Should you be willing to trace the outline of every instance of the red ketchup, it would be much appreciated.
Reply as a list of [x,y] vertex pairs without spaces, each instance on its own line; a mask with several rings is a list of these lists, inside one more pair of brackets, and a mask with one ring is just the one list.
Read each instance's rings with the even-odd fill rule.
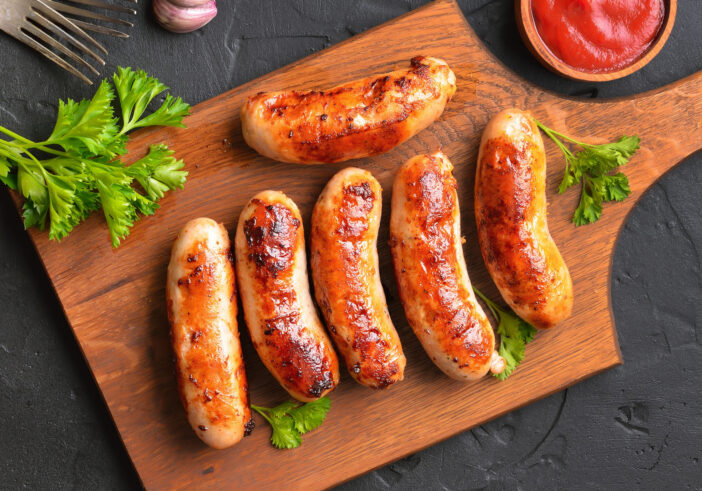
[[643,55],[655,39],[662,25],[665,13],[664,0],[531,0],[532,12],[539,35],[554,55],[573,68],[590,73],[612,72],[630,65]]

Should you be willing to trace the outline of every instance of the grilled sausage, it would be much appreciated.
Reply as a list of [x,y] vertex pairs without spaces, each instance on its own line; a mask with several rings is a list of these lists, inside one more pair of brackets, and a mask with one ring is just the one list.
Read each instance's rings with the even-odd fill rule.
[[450,377],[460,380],[472,380],[482,377],[493,366],[496,372],[505,365],[493,360],[495,340],[491,325],[473,292],[464,259],[460,231],[460,214],[452,163],[443,153],[437,152],[431,155],[420,155],[409,160],[400,169],[394,180],[390,224],[390,244],[400,297],[409,323],[427,353],[438,367]]
[[475,211],[480,248],[489,272],[505,300],[517,314],[535,327],[542,329],[551,328],[571,314],[573,300],[572,281],[567,267],[548,230],[546,202],[546,168],[543,142],[535,122],[527,113],[514,109],[509,109],[501,112],[492,119],[484,131],[480,147],[475,185]]
[[254,346],[267,369],[293,397],[301,401],[312,401],[328,393],[338,384],[339,372],[337,356],[318,316],[309,291],[302,219],[296,204],[281,192],[264,191],[252,198],[242,211],[236,232],[235,243],[237,272],[245,318]]
[[456,89],[455,75],[443,60],[419,56],[412,59],[409,69],[396,71],[355,81],[324,91],[290,91],[263,93],[250,97],[241,110],[242,132],[247,144],[264,156],[283,162],[308,164],[340,162],[384,153],[410,138],[439,118]]
[[223,226],[206,217],[189,221],[180,232],[172,248],[166,288],[168,317],[171,325],[170,333],[175,362],[178,389],[190,423],[198,436],[207,444],[215,448],[226,448],[236,443],[254,427],[249,405],[248,390],[237,325],[236,290],[229,237]]
[[382,188],[370,172],[352,167],[338,172],[326,185],[313,210],[311,234],[311,266],[317,300],[336,345],[344,358],[351,376],[360,384],[374,388],[385,388],[402,379],[406,362],[400,341],[389,314],[379,272],[379,261],[376,247],[382,207]]

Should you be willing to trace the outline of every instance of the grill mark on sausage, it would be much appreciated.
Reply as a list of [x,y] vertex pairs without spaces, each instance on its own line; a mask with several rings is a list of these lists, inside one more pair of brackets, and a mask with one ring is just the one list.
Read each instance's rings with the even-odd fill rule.
[[299,301],[292,282],[298,244],[303,240],[301,222],[290,208],[280,203],[267,203],[257,198],[250,202],[254,209],[250,218],[245,221],[243,229],[248,247],[248,257],[254,265],[255,287],[261,296],[261,313],[266,345],[269,351],[269,359],[275,366],[276,371],[286,386],[310,397],[318,397],[325,391],[333,387],[334,383],[331,358],[325,353],[324,348],[314,337],[306,332],[306,326],[302,324]]
[[274,204],[263,206],[261,200],[256,200],[256,212],[251,218],[245,221],[244,232],[250,251],[249,256],[256,266],[256,271],[259,276],[264,277],[269,275],[275,278],[282,272],[291,270],[294,260],[293,255],[297,240],[297,230],[300,226],[300,222],[287,207],[279,204]]
[[[394,383],[401,368],[396,361],[391,361],[397,354],[395,348],[389,346],[381,325],[376,320],[385,315],[384,311],[376,312],[367,284],[376,272],[368,266],[368,259],[362,256],[372,253],[373,237],[369,236],[370,216],[380,197],[380,187],[366,180],[358,180],[344,185],[339,194],[334,196],[331,210],[324,212],[325,219],[333,228],[333,232],[319,229],[320,224],[316,223],[313,231],[316,255],[325,250],[323,281],[326,285],[317,295],[331,333],[345,358],[348,370],[366,383],[370,382],[374,388],[384,388]],[[342,293],[335,285],[341,281],[345,285]],[[340,332],[335,324],[335,318],[343,328]],[[336,306],[336,313],[331,307],[330,302]]]
[[[532,181],[532,166],[536,158],[527,141],[521,141],[516,144],[505,137],[497,137],[487,141],[483,149],[481,187],[478,191],[482,206],[478,208],[479,233],[485,259],[501,276],[505,284],[516,293],[514,300],[517,305],[526,304],[536,312],[544,308],[542,295],[555,279],[546,262],[544,253],[535,236],[530,217],[535,216],[535,191]],[[482,188],[489,189],[489,193],[482,192]]]
[[[185,290],[179,312],[181,317],[187,317],[192,330],[185,336],[191,342],[184,359],[177,357],[175,367],[179,396],[185,408],[189,407],[190,401],[186,399],[185,384],[189,382],[199,389],[195,396],[205,403],[206,418],[212,424],[227,423],[234,416],[231,411],[231,395],[224,396],[219,389],[212,390],[208,387],[221,387],[229,393],[230,381],[222,379],[221,374],[228,373],[233,362],[227,357],[222,357],[220,347],[221,339],[212,328],[212,324],[217,314],[211,310],[209,299],[214,297],[219,286],[219,276],[223,263],[231,268],[229,252],[212,250],[203,242],[198,242],[191,247],[191,252],[182,259],[186,274],[176,282],[178,287]],[[236,378],[244,381],[243,387],[237,387],[240,391],[239,395],[244,405],[249,406],[242,360],[240,360],[239,369]],[[171,323],[170,335],[172,344],[175,334],[173,328],[174,317],[172,301],[169,300],[169,319]],[[234,291],[233,270],[231,270],[231,285]],[[207,432],[207,426],[201,426],[197,428]]]
[[341,219],[339,225],[336,229],[336,233],[341,239],[346,240],[359,237],[367,231],[369,226],[368,215],[373,208],[376,197],[367,181],[363,182],[344,186],[338,217]]
[[[454,214],[457,210],[456,181],[449,171],[442,170],[438,158],[427,155],[423,160],[406,170],[405,182],[407,215],[420,232],[414,239],[412,252],[400,252],[403,256],[408,255],[414,270],[412,274],[422,277],[420,288],[432,313],[435,336],[449,356],[463,362],[461,368],[484,363],[491,357],[490,338],[483,335],[482,324],[472,305],[466,301],[470,294],[460,283],[458,270],[455,266],[457,252],[454,231]],[[406,244],[395,239],[391,246],[404,248]],[[403,301],[417,301],[403,296]],[[407,274],[403,268],[400,275]]]
[[[441,98],[441,87],[431,76],[431,67],[423,55],[412,59],[407,73],[399,77],[387,75],[371,79],[362,86],[340,87],[326,91],[290,91],[272,94],[259,94],[249,98],[247,105],[261,104],[263,120],[279,119],[283,111],[290,124],[282,126],[278,129],[280,136],[287,135],[298,155],[305,155],[306,159],[325,162],[336,162],[351,152],[360,148],[366,149],[369,155],[376,155],[387,151],[406,139],[410,135],[401,123],[422,108],[429,101]],[[410,102],[412,93],[427,93],[427,97]],[[358,105],[348,109],[347,99],[357,96]],[[354,122],[357,115],[362,115],[364,123],[359,125]],[[309,115],[322,113],[322,118],[310,120]]]

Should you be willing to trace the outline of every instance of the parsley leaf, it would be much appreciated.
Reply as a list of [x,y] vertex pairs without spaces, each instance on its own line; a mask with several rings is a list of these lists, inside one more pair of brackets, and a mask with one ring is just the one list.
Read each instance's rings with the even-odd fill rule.
[[267,408],[251,404],[251,408],[259,413],[268,421],[272,428],[271,443],[279,449],[289,449],[298,447],[302,442],[302,435],[320,426],[324,420],[331,405],[330,399],[325,396],[315,401],[303,404],[296,401],[287,401],[273,408]]
[[99,86],[92,100],[76,102],[70,99],[65,102],[60,99],[56,124],[50,137],[42,145],[60,145],[68,151],[73,150],[79,155],[92,156],[100,154],[105,144],[114,138],[117,133],[117,127],[111,103],[114,98],[114,89],[105,79]]
[[300,404],[296,401],[289,400],[269,410],[269,414],[274,418],[281,418],[285,417],[290,410],[298,406]]
[[271,423],[272,427],[271,443],[278,448],[283,449],[291,449],[300,446],[302,442],[302,436],[294,427],[293,421],[289,416],[284,416],[275,420],[275,424]]
[[[105,79],[97,89],[92,99],[79,101],[60,101],[55,126],[49,138],[41,142],[33,142],[0,125],[0,132],[11,139],[0,139],[0,182],[20,192],[25,199],[23,214],[25,227],[49,228],[49,238],[60,241],[93,212],[102,208],[108,225],[112,246],[117,247],[141,214],[150,215],[158,209],[158,202],[167,191],[182,188],[186,179],[183,161],[174,159],[173,154],[164,144],[152,145],[147,155],[130,166],[125,166],[119,158],[126,153],[127,132],[134,128],[158,125],[180,126],[190,107],[179,98],[166,95],[162,104],[152,114],[144,116],[147,106],[168,87],[143,71],[120,67],[111,82]],[[113,104],[119,99],[122,118],[115,118]],[[145,195],[133,187],[135,181],[140,185]],[[39,155],[51,157],[39,160]]]
[[516,368],[523,360],[525,356],[525,345],[532,341],[536,332],[535,328],[525,321],[517,316],[513,311],[501,308],[494,302],[481,293],[477,288],[473,287],[474,291],[487,305],[498,324],[496,331],[500,338],[500,345],[497,353],[505,360],[505,367],[503,372],[492,375],[501,380],[506,380]]
[[[563,178],[557,191],[562,194],[571,187],[581,183],[581,197],[573,216],[573,222],[578,226],[595,222],[600,218],[603,210],[602,204],[606,202],[621,201],[631,193],[627,176],[621,172],[609,174],[619,167],[626,164],[639,147],[640,141],[639,136],[622,136],[617,142],[595,145],[580,142],[549,128],[535,120],[540,129],[554,141],[564,154],[566,160],[566,164]],[[577,154],[573,154],[561,140],[565,140],[582,148]]]
[[134,71],[130,68],[124,68],[120,67],[117,74],[113,75],[113,81],[116,88],[122,110],[123,124],[123,133],[137,127],[154,126],[177,126],[184,127],[181,120],[189,114],[190,106],[184,103],[181,98],[173,98],[169,93],[160,107],[153,113],[140,120],[147,107],[153,99],[169,88],[157,79],[149,76],[142,70]]
[[290,415],[294,421],[295,427],[301,434],[314,430],[322,424],[330,408],[331,402],[328,396],[300,406],[289,411]]
[[174,189],[182,189],[186,180],[187,172],[181,170],[184,166],[183,161],[172,157],[174,152],[170,150],[163,144],[152,145],[148,154],[128,167],[126,171],[129,175],[135,178],[146,192],[149,198],[154,201],[163,197],[165,192]]

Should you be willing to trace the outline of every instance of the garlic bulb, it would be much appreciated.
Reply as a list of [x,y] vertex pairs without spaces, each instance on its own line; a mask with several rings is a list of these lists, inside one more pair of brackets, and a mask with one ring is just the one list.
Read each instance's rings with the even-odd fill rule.
[[156,19],[163,28],[176,33],[185,33],[193,31],[202,27],[212,20],[217,15],[217,9],[215,0],[153,0],[153,8]]

